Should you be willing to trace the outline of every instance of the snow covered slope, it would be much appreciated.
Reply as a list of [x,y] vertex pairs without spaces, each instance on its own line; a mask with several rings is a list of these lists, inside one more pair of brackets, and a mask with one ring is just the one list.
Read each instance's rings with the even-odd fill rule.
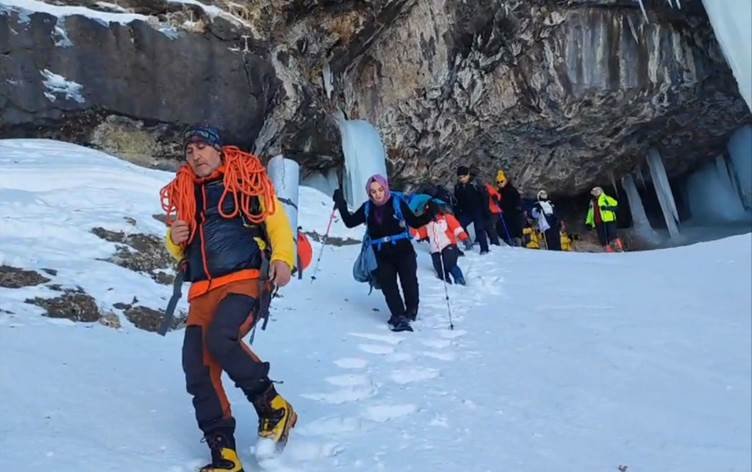
[[[629,471],[750,471],[751,269],[750,235],[674,249],[617,255],[553,253],[503,248],[483,257],[473,253],[460,260],[470,285],[448,288],[456,330],[449,331],[443,284],[433,276],[426,248],[419,245],[421,310],[415,333],[394,334],[385,329],[386,311],[380,292],[368,296],[366,286],[353,282],[350,273],[357,246],[325,249],[317,280],[294,281],[274,303],[269,330],[257,333],[254,349],[272,364],[272,377],[286,382],[278,388],[298,409],[302,418],[284,455],[257,463],[253,456],[256,416],[239,391],[226,382],[239,424],[237,436],[247,471],[436,471],[609,472],[626,465]],[[187,472],[205,463],[208,455],[195,424],[180,365],[181,331],[160,337],[124,323],[122,330],[45,318],[40,308],[23,303],[24,298],[55,294],[47,287],[0,290],[0,470]],[[159,212],[158,190],[171,175],[138,168],[95,151],[52,141],[0,140],[0,263],[30,269],[57,268],[53,283],[84,288],[105,308],[134,295],[153,308],[163,307],[170,288],[104,261],[114,248],[88,232],[93,226],[161,234],[163,227],[150,216]],[[331,210],[331,199],[307,188],[301,196],[303,228],[324,233]],[[363,229],[346,230],[337,221],[333,234],[358,238]]]

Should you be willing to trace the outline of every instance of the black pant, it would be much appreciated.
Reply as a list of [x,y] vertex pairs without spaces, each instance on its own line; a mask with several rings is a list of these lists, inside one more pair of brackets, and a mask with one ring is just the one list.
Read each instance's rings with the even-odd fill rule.
[[613,222],[603,222],[595,226],[598,234],[599,241],[602,246],[608,246],[611,242],[617,238],[616,223],[612,221]]
[[546,244],[548,250],[552,250],[561,251],[561,239],[559,227],[557,224],[556,227],[552,227],[545,231],[544,236]]
[[193,325],[189,324],[185,331],[183,347],[183,368],[185,374],[187,391],[193,396],[193,403],[199,428],[207,435],[217,431],[222,431],[232,434],[235,428],[235,421],[231,414],[230,406],[221,383],[221,374],[224,370],[247,397],[251,401],[269,385],[268,375],[269,363],[260,361],[243,343],[241,331],[249,329],[256,303],[255,299],[246,295],[231,293],[219,301],[212,313],[205,307],[206,312],[200,321]]
[[476,242],[480,243],[481,252],[486,252],[489,250],[488,241],[486,235],[487,231],[486,226],[486,220],[482,214],[478,213],[479,214],[464,214],[460,216],[460,222],[466,232],[469,225],[473,223],[476,236]]
[[486,219],[486,223],[485,227],[488,238],[491,244],[496,245],[500,245],[499,237],[504,235],[499,232],[499,228],[497,227],[497,223],[499,223],[499,214],[490,214]]
[[[409,314],[414,315],[418,313],[419,297],[419,287],[417,277],[417,257],[410,241],[399,241],[398,246],[375,251],[378,263],[378,280],[392,317],[400,317]],[[404,305],[397,282],[398,276],[405,300]]]
[[[443,249],[441,253],[437,252],[431,254],[432,262],[436,272],[440,279],[445,280],[452,280],[449,277],[453,268],[456,267],[459,254],[459,250],[456,245],[452,244]],[[443,263],[443,276],[442,273],[442,261]]]

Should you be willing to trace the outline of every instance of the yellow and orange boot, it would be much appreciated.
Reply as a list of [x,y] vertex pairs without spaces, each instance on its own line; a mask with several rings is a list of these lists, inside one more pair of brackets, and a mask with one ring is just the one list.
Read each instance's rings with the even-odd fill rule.
[[201,468],[199,472],[243,472],[243,468],[236,451],[234,438],[231,434],[217,433],[206,435],[206,441],[210,447],[212,458],[212,462]]
[[281,452],[284,448],[287,442],[290,431],[295,425],[297,421],[297,415],[291,404],[275,391],[274,384],[270,384],[266,390],[257,396],[253,403],[259,418],[258,434],[260,438],[267,439],[273,441],[275,445],[276,452]]

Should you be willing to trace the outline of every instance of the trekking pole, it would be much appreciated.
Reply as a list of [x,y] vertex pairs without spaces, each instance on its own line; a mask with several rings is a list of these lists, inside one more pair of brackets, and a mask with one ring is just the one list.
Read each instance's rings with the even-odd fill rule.
[[316,279],[316,275],[318,271],[319,264],[323,254],[325,248],[328,242],[329,233],[331,229],[332,224],[335,218],[337,206],[335,202],[322,243],[322,246],[316,261],[311,278],[311,284]]
[[447,277],[447,273],[444,266],[443,256],[442,252],[439,248],[438,244],[438,240],[436,232],[436,225],[434,224],[433,228],[434,242],[438,252],[440,263],[442,279],[444,287],[445,295],[445,299],[447,304],[448,312],[449,324],[450,330],[454,329],[452,318],[452,315],[447,283],[446,279]]
[[511,236],[508,230],[508,228],[506,224],[503,212],[499,214],[500,223],[501,222],[504,229],[505,235],[506,233],[508,243],[511,247],[512,241]]

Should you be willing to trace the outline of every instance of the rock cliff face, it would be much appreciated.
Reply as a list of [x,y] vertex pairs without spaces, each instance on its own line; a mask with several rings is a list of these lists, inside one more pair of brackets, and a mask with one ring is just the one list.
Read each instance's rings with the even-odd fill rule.
[[[752,120],[716,42],[699,0],[683,0],[681,9],[670,9],[664,1],[647,2],[648,22],[636,2],[626,0],[279,0],[232,3],[220,0],[212,7],[132,0],[119,4],[144,18],[125,24],[105,24],[79,16],[56,17],[10,9],[0,10],[0,136],[55,136],[107,149],[143,163],[162,166],[179,157],[179,131],[190,122],[211,121],[225,130],[230,141],[268,155],[284,152],[298,159],[306,169],[325,169],[339,164],[341,151],[333,112],[341,110],[350,118],[368,119],[382,132],[389,156],[392,177],[401,183],[450,182],[459,163],[475,165],[483,177],[490,177],[503,166],[529,195],[542,187],[559,196],[573,195],[635,168],[651,146],[659,148],[672,175],[680,173],[719,153],[733,129]],[[82,102],[45,85],[44,69],[81,85]]]

